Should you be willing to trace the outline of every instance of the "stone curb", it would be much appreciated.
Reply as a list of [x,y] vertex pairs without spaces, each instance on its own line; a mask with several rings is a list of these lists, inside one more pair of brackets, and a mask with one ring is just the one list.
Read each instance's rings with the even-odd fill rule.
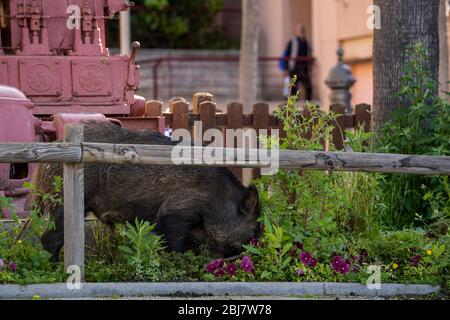
[[42,299],[55,298],[65,299],[74,298],[95,298],[121,296],[126,297],[149,296],[239,296],[276,296],[285,297],[313,295],[377,296],[381,297],[407,295],[425,295],[436,293],[440,290],[440,286],[422,285],[382,284],[380,289],[370,290],[365,285],[353,283],[278,283],[274,282],[260,283],[240,283],[234,282],[213,283],[199,282],[189,283],[182,282],[178,283],[83,283],[80,290],[69,290],[65,284],[43,284],[22,286],[18,285],[0,285],[0,299],[29,299],[38,294]]

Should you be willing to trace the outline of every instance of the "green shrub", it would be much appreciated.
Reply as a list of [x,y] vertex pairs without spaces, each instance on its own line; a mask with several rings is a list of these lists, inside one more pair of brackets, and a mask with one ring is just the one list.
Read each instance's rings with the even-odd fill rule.
[[[378,141],[378,148],[380,152],[419,155],[450,155],[450,103],[436,95],[438,83],[431,76],[424,63],[428,57],[427,49],[420,43],[408,49],[408,54],[413,58],[405,70],[399,97],[408,104],[408,108],[401,108],[392,113],[390,121],[383,126]],[[405,227],[423,225],[423,221],[429,225],[443,215],[448,217],[450,204],[448,188],[448,179],[440,177],[434,177],[403,175],[380,175],[381,196],[380,201],[380,216],[385,227],[399,230]]]
[[42,248],[39,238],[42,233],[46,228],[51,227],[51,223],[42,217],[37,210],[33,209],[26,220],[19,219],[12,205],[11,199],[0,197],[0,210],[7,209],[11,213],[12,219],[7,222],[0,220],[0,283],[12,283],[27,284],[63,281],[64,274],[60,263],[55,265],[50,262],[50,254]]

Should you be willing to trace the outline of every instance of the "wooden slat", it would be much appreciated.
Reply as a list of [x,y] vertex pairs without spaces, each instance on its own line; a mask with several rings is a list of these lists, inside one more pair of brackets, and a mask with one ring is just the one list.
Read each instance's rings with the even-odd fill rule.
[[187,100],[181,97],[174,97],[176,98],[172,98],[169,102],[169,112],[172,113],[173,111],[173,105],[178,102],[183,102],[188,103]]
[[[259,130],[263,129],[267,129],[269,124],[269,108],[268,104],[264,103],[258,103],[253,106],[253,128],[258,131],[257,132],[259,138]],[[261,170],[259,169],[254,169],[252,172],[252,179],[256,179],[260,177],[261,175]],[[245,176],[245,171],[244,174]]]
[[173,130],[180,129],[189,129],[189,120],[188,118],[189,106],[186,102],[180,101],[173,103],[172,105],[173,110],[172,113],[172,128]]
[[[204,134],[206,130],[213,129],[216,127],[215,119],[216,121],[216,104],[212,102],[206,101],[207,102],[202,102],[200,105],[200,120],[202,123],[202,134]],[[198,137],[194,137],[195,140]],[[210,142],[208,141],[203,141],[206,142]]]
[[[84,207],[84,172],[82,163],[64,163],[63,168],[64,190],[64,264],[66,272],[70,266],[76,266],[80,268],[82,280],[84,277],[84,247],[85,243],[84,236],[84,220],[85,216]],[[64,138],[65,142],[79,143],[83,142],[83,125],[66,125],[64,129]]]
[[334,126],[335,127],[332,133],[333,135],[333,143],[337,150],[342,150],[344,147],[344,142],[343,137],[345,130],[345,106],[340,104],[337,104],[330,106],[330,111],[331,111],[339,115]]
[[195,93],[193,96],[193,102],[192,100],[193,108],[193,113],[198,114],[200,113],[200,107],[201,103],[206,102],[212,102],[213,100],[213,95],[209,93],[203,92],[198,92],[200,93]]
[[241,103],[233,102],[235,103],[230,103],[227,107],[227,128],[232,129],[238,129],[243,128],[243,106]]
[[221,126],[226,127],[228,123],[228,114],[224,114],[223,113],[219,114],[216,114],[216,121],[215,119],[216,126]]
[[269,115],[269,126],[272,127],[278,128],[280,126],[280,122],[278,118],[277,118],[273,115]]
[[371,106],[367,104],[360,104],[356,106],[355,111],[355,129],[359,127],[361,124],[364,128],[365,132],[370,132],[371,130],[372,121],[371,116]]
[[[303,118],[304,116],[305,121],[309,121],[312,117],[312,115],[311,111],[307,108],[305,107],[303,111],[302,112]],[[312,128],[312,124],[311,123],[308,129],[308,132],[304,132],[301,134],[302,138],[309,139],[313,138],[312,137],[312,131],[311,133]]]
[[[228,120],[227,114],[216,114],[216,126],[227,126]],[[253,127],[253,114],[242,115],[243,121],[243,127]],[[277,128],[279,125],[279,120],[273,116],[269,114],[269,127]],[[189,124],[192,125],[196,121],[200,120],[199,114],[190,113],[188,116]],[[164,117],[166,118],[166,126],[169,127],[173,124],[173,113],[164,113]],[[172,109],[173,111],[173,106]]]
[[[243,104],[235,102],[231,103],[227,106],[227,129],[234,129],[234,130],[243,128]],[[243,173],[242,168],[230,168],[237,178],[242,181],[243,176],[242,175]],[[232,142],[226,141],[226,146],[229,147],[239,148],[243,147],[242,145],[242,141],[234,141]]]
[[153,100],[151,101],[147,101],[145,105],[145,111],[144,116],[147,117],[159,117],[163,115],[163,104],[161,101]]
[[267,129],[269,124],[269,105],[265,103],[258,103],[253,106],[253,128],[257,130],[263,129]]

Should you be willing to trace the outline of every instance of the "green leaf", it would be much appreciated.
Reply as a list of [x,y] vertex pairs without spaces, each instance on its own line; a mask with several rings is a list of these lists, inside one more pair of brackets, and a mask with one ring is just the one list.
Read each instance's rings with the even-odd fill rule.
[[290,251],[290,249],[294,246],[290,243],[287,244],[283,247],[282,254],[283,255]]
[[243,245],[244,248],[249,252],[253,254],[260,255],[261,257],[262,253],[258,249],[252,246],[248,245]]

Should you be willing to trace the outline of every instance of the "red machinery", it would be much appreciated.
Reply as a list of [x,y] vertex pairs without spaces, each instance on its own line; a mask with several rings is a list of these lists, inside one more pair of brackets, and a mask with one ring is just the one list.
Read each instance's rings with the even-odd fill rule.
[[[139,88],[140,76],[139,66],[134,62],[139,44],[133,43],[131,56],[116,55],[111,57],[105,45],[105,20],[113,18],[118,12],[128,9],[131,4],[124,0],[2,0],[0,4],[0,142],[19,142],[50,141],[62,138],[64,124],[78,122],[93,119],[99,121],[114,121],[121,124],[120,119],[126,119],[123,123],[134,129],[148,128],[164,132],[164,118],[149,118],[143,122],[145,99],[135,94]],[[24,181],[29,181],[33,170],[33,165],[0,164],[0,195],[12,197],[15,201],[19,215],[25,215],[24,199],[28,191],[22,187]]]

